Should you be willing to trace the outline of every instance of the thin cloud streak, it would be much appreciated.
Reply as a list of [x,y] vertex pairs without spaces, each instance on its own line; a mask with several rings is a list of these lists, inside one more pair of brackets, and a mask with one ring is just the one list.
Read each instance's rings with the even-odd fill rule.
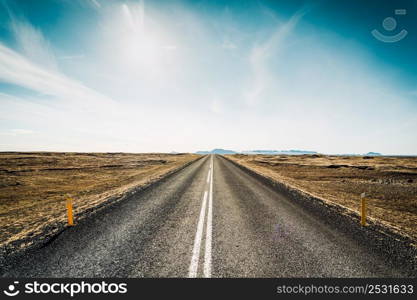
[[[109,98],[85,86],[81,83],[66,76],[59,72],[55,55],[49,42],[44,36],[41,30],[34,27],[22,16],[17,17],[7,4],[3,3],[10,20],[10,30],[16,42],[18,52],[8,47],[0,42],[0,80],[4,82],[23,87],[37,92],[41,94],[52,96],[62,100],[67,100],[71,102],[82,102],[85,104],[96,102],[103,104],[113,102]],[[96,5],[100,5],[98,2],[94,1]]]
[[290,18],[286,23],[279,25],[276,29],[265,42],[254,46],[251,50],[249,58],[252,71],[253,83],[249,90],[245,92],[247,106],[253,106],[262,102],[262,97],[264,93],[272,84],[274,76],[269,70],[268,65],[268,61],[272,55],[277,56],[282,45],[282,44],[286,42],[286,38],[291,35],[301,18],[307,13],[307,9],[301,9]]
[[7,131],[0,131],[0,135],[7,136],[13,136],[24,135],[33,134],[34,132],[33,130],[23,129],[11,129]]
[[95,7],[100,8],[101,8],[101,4],[96,0],[89,0]]
[[79,82],[71,79],[62,74],[46,69],[33,63],[13,50],[0,43],[0,80],[36,91],[42,94],[54,96],[60,98],[67,99],[71,101],[95,101],[107,103],[112,102],[112,100],[105,96],[88,88]]
[[21,53],[31,61],[48,69],[56,71],[58,69],[55,57],[48,41],[44,37],[41,31],[35,28],[28,23],[24,20],[20,21],[15,17],[11,16],[11,22],[10,26],[16,40],[19,49]]

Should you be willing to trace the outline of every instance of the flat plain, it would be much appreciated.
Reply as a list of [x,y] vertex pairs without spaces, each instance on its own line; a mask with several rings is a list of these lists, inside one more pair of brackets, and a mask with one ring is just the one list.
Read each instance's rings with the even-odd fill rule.
[[337,204],[358,212],[360,208],[360,193],[366,193],[368,199],[368,212],[370,218],[374,218],[398,232],[417,240],[417,157],[360,156],[297,155],[239,155],[227,155],[228,158],[251,169],[260,174],[293,187],[323,200]]
[[[122,196],[127,191],[154,182],[168,173],[196,159],[199,155],[187,154],[139,154],[117,153],[63,153],[41,152],[2,152],[0,156],[0,247],[10,243],[15,242],[42,234],[46,226],[55,224],[51,231],[57,230],[57,226],[66,223],[66,199],[71,196],[74,200],[74,209],[75,215],[88,209],[96,207],[112,197]],[[30,238],[27,242],[19,244],[19,248],[26,246],[31,243]]]

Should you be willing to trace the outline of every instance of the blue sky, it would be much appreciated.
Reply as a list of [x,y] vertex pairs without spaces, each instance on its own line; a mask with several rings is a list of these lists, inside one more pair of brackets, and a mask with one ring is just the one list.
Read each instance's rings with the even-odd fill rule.
[[[12,150],[161,152],[202,150],[220,147],[238,150],[263,149],[303,149],[329,153],[363,153],[374,151],[389,154],[417,154],[417,1],[411,1],[183,1],[25,0],[0,0],[0,151]],[[395,43],[386,43],[376,39],[370,32],[375,29],[386,35],[394,35],[405,29],[408,36]],[[391,31],[384,29],[382,21],[388,17],[395,18],[397,27]],[[395,15],[395,9],[406,9],[406,15]]]

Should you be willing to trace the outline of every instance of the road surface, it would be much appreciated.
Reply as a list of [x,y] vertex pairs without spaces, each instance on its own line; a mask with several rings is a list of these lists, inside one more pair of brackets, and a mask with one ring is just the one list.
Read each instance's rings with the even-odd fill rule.
[[402,277],[402,271],[389,265],[383,257],[307,212],[293,202],[218,155],[209,155],[195,162],[156,185],[133,196],[65,231],[51,242],[22,259],[0,271],[0,276],[45,277]]

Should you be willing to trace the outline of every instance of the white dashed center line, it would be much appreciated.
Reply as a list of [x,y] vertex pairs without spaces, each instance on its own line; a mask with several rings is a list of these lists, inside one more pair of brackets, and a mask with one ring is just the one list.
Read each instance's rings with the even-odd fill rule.
[[205,247],[204,260],[203,275],[207,278],[211,277],[211,262],[212,256],[211,252],[212,248],[212,214],[213,192],[213,156],[211,156],[210,166],[207,178],[208,190],[204,190],[204,194],[195,237],[191,260],[188,277],[193,278],[197,277],[198,273],[199,262],[201,249],[201,242],[202,242],[206,211],[207,203],[207,197],[208,199],[208,206],[206,228]]

